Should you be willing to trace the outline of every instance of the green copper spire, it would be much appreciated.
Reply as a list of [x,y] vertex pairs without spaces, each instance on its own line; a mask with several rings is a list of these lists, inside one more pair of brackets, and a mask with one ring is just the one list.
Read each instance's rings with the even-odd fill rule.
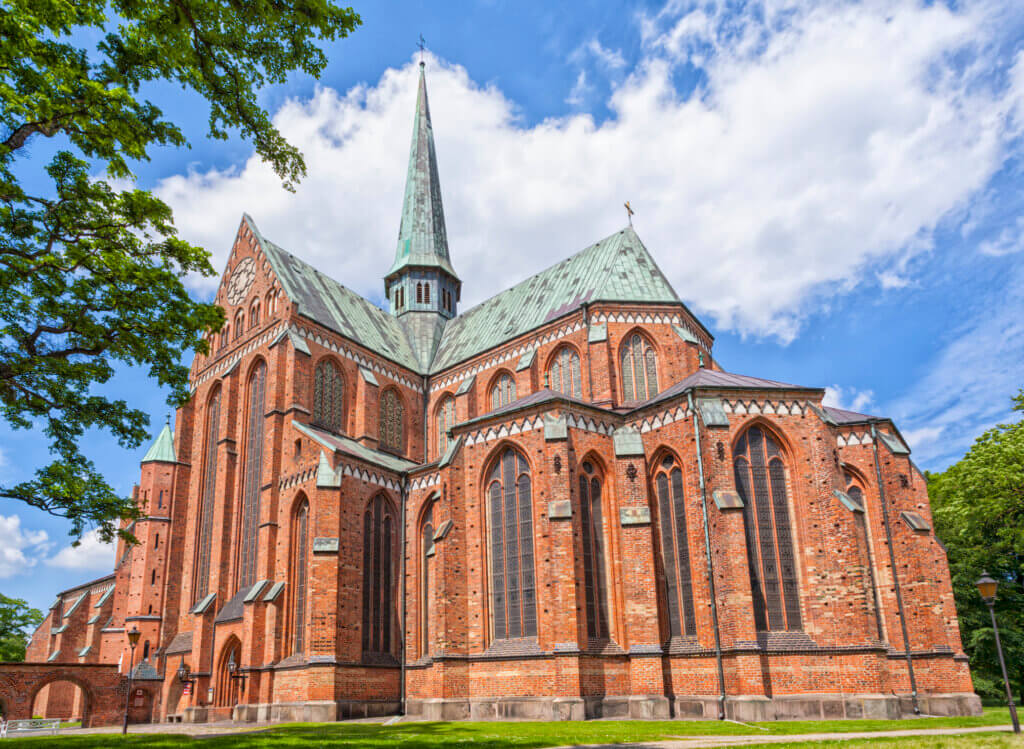
[[173,441],[174,437],[168,421],[164,426],[157,438],[144,457],[141,462],[163,462],[176,463],[176,458]]
[[401,221],[394,263],[386,276],[386,284],[389,288],[394,277],[406,267],[439,268],[458,280],[450,260],[434,142],[425,81],[425,65],[421,63],[416,109]]

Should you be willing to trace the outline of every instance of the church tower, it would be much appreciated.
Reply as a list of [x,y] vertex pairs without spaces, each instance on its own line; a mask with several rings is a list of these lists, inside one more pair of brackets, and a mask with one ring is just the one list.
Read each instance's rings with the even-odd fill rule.
[[462,282],[455,272],[450,260],[425,78],[425,65],[421,62],[416,110],[400,227],[394,263],[385,278],[385,291],[390,303],[391,312],[401,321],[423,369],[429,367],[446,322],[456,315]]

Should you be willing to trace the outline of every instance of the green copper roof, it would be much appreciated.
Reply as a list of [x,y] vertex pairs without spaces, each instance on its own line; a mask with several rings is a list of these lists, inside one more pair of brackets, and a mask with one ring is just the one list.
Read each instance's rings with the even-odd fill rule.
[[399,234],[394,263],[387,275],[388,279],[407,266],[440,268],[457,278],[450,261],[435,148],[427,95],[424,68],[421,64],[416,110]]
[[250,216],[246,215],[245,219],[259,242],[274,272],[288,297],[297,307],[299,313],[380,354],[414,371],[422,370],[400,322],[357,294],[278,246],[261,235]]
[[172,431],[169,424],[165,424],[157,438],[147,452],[141,462],[163,462],[176,463],[176,458],[173,441],[174,439]]
[[679,298],[632,228],[628,227],[474,307],[448,322],[431,367],[431,372],[437,372],[571,312],[587,302],[603,301],[680,303]]

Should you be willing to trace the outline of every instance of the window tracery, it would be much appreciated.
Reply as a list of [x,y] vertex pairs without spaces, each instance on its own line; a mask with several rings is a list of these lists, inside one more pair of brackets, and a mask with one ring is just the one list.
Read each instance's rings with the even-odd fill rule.
[[530,469],[525,457],[515,449],[508,447],[503,451],[491,470],[487,482],[489,530],[492,634],[496,640],[537,636],[536,596],[534,566],[532,492]]
[[658,393],[657,366],[657,355],[649,341],[638,333],[633,333],[622,347],[621,366],[624,401],[643,401],[653,397]]
[[332,360],[324,358],[318,363],[314,371],[313,423],[333,432],[340,433],[344,431],[344,380],[336,364]]
[[496,379],[491,392],[492,410],[507,405],[516,399],[516,388],[515,383],[511,375],[505,372]]
[[654,487],[656,492],[661,546],[665,576],[666,595],[669,625],[669,633],[671,637],[696,635],[695,611],[693,598],[691,561],[688,536],[685,497],[682,472],[674,456],[668,454],[659,464],[654,477]]
[[578,398],[582,397],[581,359],[578,353],[569,346],[563,346],[556,354],[549,369],[549,387],[554,391]]
[[380,403],[379,433],[379,444],[384,448],[400,452],[403,448],[404,435],[403,430],[404,408],[397,394],[392,388],[384,391],[381,396]]

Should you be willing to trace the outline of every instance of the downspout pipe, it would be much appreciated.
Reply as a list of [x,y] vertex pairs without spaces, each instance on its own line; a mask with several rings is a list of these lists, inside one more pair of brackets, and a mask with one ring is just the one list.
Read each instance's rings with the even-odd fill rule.
[[407,638],[406,564],[407,552],[407,539],[408,535],[406,530],[407,514],[407,504],[409,492],[409,483],[408,474],[404,474],[400,487],[401,511],[401,541],[400,546],[402,555],[400,567],[401,571],[401,645],[400,668],[400,707],[399,714],[405,718],[407,698],[406,694]]
[[905,656],[910,682],[913,711],[915,715],[920,715],[916,680],[902,595],[898,575],[893,542],[892,532],[889,520],[889,511],[885,496],[884,483],[880,463],[876,423],[873,419],[869,424],[872,440],[872,448],[880,500],[882,507],[882,518],[887,541],[892,576],[898,611],[904,643]]
[[711,549],[706,486],[703,465],[702,448],[697,416],[691,391],[687,391],[687,397],[688,407],[692,416],[696,449],[699,482],[701,494],[701,503],[711,610],[713,622],[714,640],[719,688],[719,709],[718,720],[724,720],[726,716],[725,711],[726,696],[725,681],[722,654],[713,561]]

